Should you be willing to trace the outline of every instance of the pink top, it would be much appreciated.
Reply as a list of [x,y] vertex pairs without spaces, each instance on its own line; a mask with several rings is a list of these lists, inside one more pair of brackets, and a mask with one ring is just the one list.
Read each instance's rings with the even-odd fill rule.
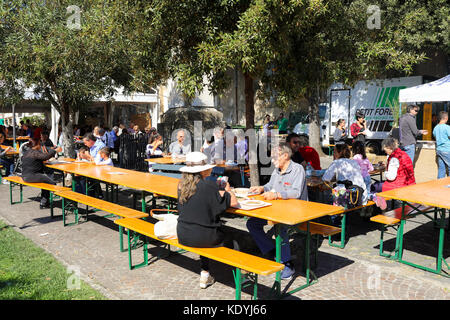
[[361,169],[362,175],[364,177],[369,176],[369,172],[374,170],[373,166],[369,160],[370,159],[363,159],[361,154],[357,154],[352,158],[357,161]]

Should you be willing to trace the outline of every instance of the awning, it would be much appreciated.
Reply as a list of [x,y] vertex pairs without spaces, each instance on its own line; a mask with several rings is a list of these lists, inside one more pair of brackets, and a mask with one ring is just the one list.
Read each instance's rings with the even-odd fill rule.
[[400,90],[399,95],[399,102],[437,102],[450,101],[450,74],[440,79],[424,84]]

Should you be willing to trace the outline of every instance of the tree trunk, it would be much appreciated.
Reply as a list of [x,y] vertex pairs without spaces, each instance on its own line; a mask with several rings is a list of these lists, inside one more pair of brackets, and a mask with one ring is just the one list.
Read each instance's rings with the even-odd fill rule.
[[309,117],[310,121],[309,128],[309,146],[315,149],[318,153],[320,157],[325,156],[322,150],[320,139],[320,127],[319,110],[318,101],[319,101],[318,97],[312,97],[308,99],[309,103]]
[[63,138],[63,152],[65,157],[74,158],[76,157],[74,142],[73,131],[74,113],[70,107],[62,104],[61,107],[61,126]]
[[[244,73],[244,77],[245,105],[246,115],[245,113],[246,125],[246,129],[254,129],[255,125],[254,124],[254,113],[255,115],[254,106],[254,93],[253,80],[252,76],[248,73]],[[259,180],[258,163],[249,163],[250,175],[250,186],[256,186],[260,185]],[[249,148],[256,148],[256,146],[249,145]]]

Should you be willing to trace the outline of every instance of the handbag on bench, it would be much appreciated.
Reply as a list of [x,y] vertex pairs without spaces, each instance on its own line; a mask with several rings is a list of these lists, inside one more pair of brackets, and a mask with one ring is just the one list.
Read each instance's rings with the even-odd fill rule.
[[336,186],[332,187],[332,191],[333,205],[337,206],[341,206],[345,208],[345,209],[349,209],[357,207],[362,205],[362,198],[364,190],[360,186],[354,185],[349,179],[344,181],[337,181]]

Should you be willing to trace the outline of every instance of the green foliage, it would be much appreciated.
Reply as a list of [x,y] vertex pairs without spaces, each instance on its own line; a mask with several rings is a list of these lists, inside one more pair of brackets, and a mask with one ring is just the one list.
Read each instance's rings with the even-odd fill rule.
[[[61,112],[67,106],[74,108],[78,105],[86,104],[99,96],[112,93],[113,84],[122,82],[128,78],[126,67],[127,63],[122,44],[111,31],[111,25],[112,21],[107,19],[109,12],[103,1],[46,1],[46,5],[42,5],[42,1],[18,1],[14,2],[14,8],[11,2],[3,2],[0,18],[1,23],[0,28],[0,79],[8,78],[21,79],[26,86],[33,86],[36,92],[52,102]],[[67,8],[72,5],[77,5],[80,9],[80,29],[69,28],[68,23],[77,23],[71,17],[77,12],[68,12]]]
[[27,120],[30,120],[30,123],[35,126],[40,127],[44,125],[46,125],[45,118],[42,114],[40,115],[36,115],[24,117],[21,120],[25,122],[25,124]]

